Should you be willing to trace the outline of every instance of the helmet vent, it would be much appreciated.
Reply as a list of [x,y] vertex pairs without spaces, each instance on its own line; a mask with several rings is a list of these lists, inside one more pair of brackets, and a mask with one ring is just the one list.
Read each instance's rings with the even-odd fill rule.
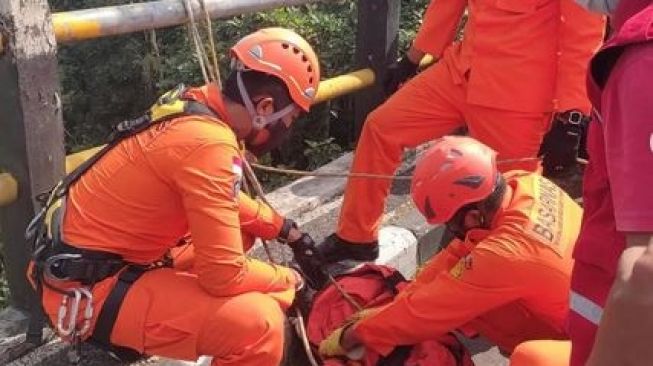
[[249,53],[253,56],[258,59],[262,59],[263,57],[263,51],[260,45],[256,45],[251,48],[250,47]]
[[448,151],[447,159],[455,159],[463,156],[463,154],[460,150],[453,148]]
[[282,43],[282,48],[287,49],[289,48],[289,44],[285,43]]
[[427,219],[428,220],[432,220],[436,215],[436,214],[430,203],[430,201],[428,197],[425,200],[424,209],[424,213]]
[[468,176],[461,179],[455,181],[454,184],[456,184],[468,187],[473,189],[477,189],[481,186],[485,179],[483,176],[475,175],[471,176]]

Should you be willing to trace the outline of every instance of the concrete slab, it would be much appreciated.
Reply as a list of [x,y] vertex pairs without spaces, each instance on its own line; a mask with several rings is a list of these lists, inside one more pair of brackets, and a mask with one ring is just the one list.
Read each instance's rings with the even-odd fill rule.
[[0,339],[14,336],[18,334],[26,331],[28,322],[29,321],[28,317],[29,315],[25,312],[12,306],[10,306],[0,311]]
[[379,257],[376,261],[377,264],[384,264],[391,265],[402,273],[405,278],[411,278],[415,273],[417,266],[416,260],[417,256],[416,250],[417,248],[417,238],[408,230],[403,228],[391,226],[380,228],[379,235],[379,242],[380,248]]

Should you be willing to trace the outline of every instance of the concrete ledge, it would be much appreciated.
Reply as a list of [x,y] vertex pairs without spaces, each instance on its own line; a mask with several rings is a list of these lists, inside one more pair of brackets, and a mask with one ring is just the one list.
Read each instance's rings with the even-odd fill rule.
[[391,226],[380,228],[379,235],[380,255],[376,262],[378,264],[383,264],[391,266],[398,270],[408,279],[414,275],[417,267],[417,238],[408,230],[403,228]]
[[[272,205],[280,214],[291,217],[297,217],[316,208],[322,203],[330,201],[343,192],[346,182],[346,178],[334,177],[304,177],[293,182],[270,193],[266,194],[266,197]],[[348,172],[352,162],[353,157],[353,153],[347,153],[339,158],[327,164],[316,170],[316,172],[335,172],[344,173]]]

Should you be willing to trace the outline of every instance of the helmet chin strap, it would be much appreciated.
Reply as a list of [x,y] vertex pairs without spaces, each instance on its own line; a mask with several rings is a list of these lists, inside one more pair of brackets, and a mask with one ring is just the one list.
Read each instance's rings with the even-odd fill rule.
[[250,114],[254,128],[259,129],[265,128],[268,125],[280,120],[287,115],[293,112],[296,108],[293,102],[280,110],[266,116],[257,113],[247,90],[242,79],[242,73],[248,71],[240,64],[237,69],[237,83],[241,97],[249,114]]

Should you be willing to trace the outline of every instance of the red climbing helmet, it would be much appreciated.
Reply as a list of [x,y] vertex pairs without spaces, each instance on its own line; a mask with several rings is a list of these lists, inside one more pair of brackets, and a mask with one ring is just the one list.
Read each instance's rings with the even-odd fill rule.
[[411,186],[411,195],[414,203],[430,224],[441,224],[450,220],[459,209],[468,204],[481,201],[489,196],[495,190],[498,172],[496,165],[496,152],[473,138],[460,136],[446,136],[436,141],[417,163]]
[[304,111],[308,111],[316,95],[320,77],[319,63],[318,58],[313,49],[305,39],[292,30],[281,28],[264,28],[244,37],[231,48],[232,56],[241,63],[241,67],[273,75],[281,79],[285,84],[293,101]]

